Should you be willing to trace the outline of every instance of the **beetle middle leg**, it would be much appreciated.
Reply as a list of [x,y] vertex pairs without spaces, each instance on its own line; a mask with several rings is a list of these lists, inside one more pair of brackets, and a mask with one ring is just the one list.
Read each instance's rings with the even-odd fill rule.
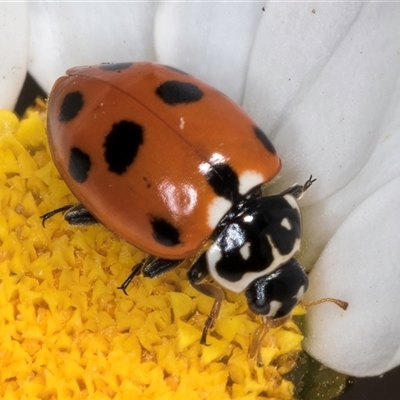
[[221,288],[215,286],[209,283],[201,283],[204,278],[208,275],[207,262],[206,264],[205,253],[203,253],[190,268],[187,273],[188,279],[191,284],[195,289],[204,294],[215,299],[213,306],[205,323],[200,341],[201,344],[207,345],[207,335],[209,330],[214,328],[215,322],[218,317],[223,300],[225,300],[225,295]]
[[100,222],[81,204],[79,203],[77,204],[72,204],[61,207],[46,213],[40,217],[42,220],[42,225],[45,226],[45,222],[52,217],[57,214],[62,213],[65,219],[70,225],[75,226],[85,226],[97,224]]

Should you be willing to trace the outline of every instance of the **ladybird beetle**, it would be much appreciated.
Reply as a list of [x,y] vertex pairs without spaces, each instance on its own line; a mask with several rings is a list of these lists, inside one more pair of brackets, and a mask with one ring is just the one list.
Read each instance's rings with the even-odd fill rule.
[[[314,180],[310,178],[304,185],[295,185],[277,195],[262,197],[260,187],[277,175],[282,164],[272,144],[261,130],[240,107],[215,88],[175,68],[154,63],[138,62],[78,67],[70,69],[55,84],[48,99],[48,133],[51,152],[57,169],[81,204],[64,206],[42,216],[43,222],[60,211],[71,225],[85,225],[100,222],[127,241],[149,254],[132,272],[121,288],[125,290],[132,278],[140,272],[147,277],[160,276],[189,258],[191,262],[187,275],[190,282],[197,290],[216,299],[203,331],[202,343],[206,342],[207,331],[214,326],[224,294],[221,288],[245,293],[250,310],[270,320],[285,318],[300,301],[308,286],[308,278],[300,264],[293,257],[300,247],[300,212],[297,202]],[[218,285],[203,281],[210,276]]]

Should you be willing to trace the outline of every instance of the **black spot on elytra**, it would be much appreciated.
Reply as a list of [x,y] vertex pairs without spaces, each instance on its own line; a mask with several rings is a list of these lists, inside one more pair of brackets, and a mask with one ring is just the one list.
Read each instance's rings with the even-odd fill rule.
[[102,70],[109,71],[115,71],[120,72],[118,71],[124,70],[129,68],[134,64],[131,62],[126,62],[124,63],[108,63],[102,64],[98,67]]
[[80,183],[84,183],[86,180],[91,167],[91,160],[88,154],[76,147],[74,147],[71,149],[68,169],[71,176],[76,182]]
[[188,75],[187,73],[177,68],[170,66],[166,65],[162,65],[166,68],[170,70],[178,73],[184,75]]
[[203,93],[198,86],[188,82],[183,82],[174,80],[170,80],[163,83],[156,89],[156,94],[166,103],[170,105],[174,105],[178,104],[195,102],[199,100],[203,97]]
[[159,243],[165,246],[170,247],[178,245],[180,243],[179,236],[179,230],[166,220],[162,218],[152,218],[150,222],[151,222],[153,230],[153,238]]
[[225,198],[233,202],[237,201],[239,197],[239,180],[237,175],[233,169],[227,164],[215,164],[209,169],[205,175],[207,181],[217,195]]
[[69,93],[65,96],[61,105],[60,110],[58,117],[59,122],[65,123],[70,121],[75,118],[83,107],[84,102],[82,93],[79,91]]
[[119,175],[123,174],[133,162],[138,152],[139,148],[143,143],[143,134],[144,130],[142,126],[132,121],[123,120],[113,124],[111,131],[107,135],[103,146],[105,149],[104,153],[105,161],[107,162],[109,171],[113,172]]
[[254,131],[257,137],[262,143],[267,150],[273,154],[276,154],[276,151],[273,145],[266,135],[259,127],[255,126],[254,129]]

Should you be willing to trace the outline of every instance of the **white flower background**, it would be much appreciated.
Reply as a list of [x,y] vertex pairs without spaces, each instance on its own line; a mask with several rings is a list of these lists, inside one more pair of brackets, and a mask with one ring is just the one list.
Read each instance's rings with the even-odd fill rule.
[[400,28],[400,3],[338,2],[115,2],[77,2],[0,3],[0,107],[13,109],[27,70],[48,93],[53,83],[68,67],[95,63],[149,60],[175,66],[208,81],[242,105],[273,141],[283,162],[282,172],[270,187],[275,192],[298,182],[302,183],[312,174],[318,179],[302,201],[304,228],[301,261],[307,270],[312,269],[307,300],[334,297],[350,302],[346,312],[330,303],[309,308],[305,346],[310,354],[332,368],[354,376],[378,375],[400,364]]

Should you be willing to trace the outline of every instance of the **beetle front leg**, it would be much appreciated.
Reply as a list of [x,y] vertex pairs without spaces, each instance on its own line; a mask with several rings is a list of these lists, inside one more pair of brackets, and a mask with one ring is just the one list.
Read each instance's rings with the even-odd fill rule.
[[264,364],[262,360],[261,350],[263,341],[268,332],[271,328],[275,328],[280,326],[289,321],[290,315],[288,315],[278,319],[274,319],[266,317],[263,317],[263,321],[256,329],[253,335],[250,345],[248,355],[249,353],[249,358],[255,359],[258,367],[262,367]]
[[215,299],[213,306],[207,319],[205,323],[200,341],[201,344],[207,345],[207,335],[209,330],[214,328],[215,322],[218,317],[223,300],[225,300],[225,295],[221,288],[220,288],[208,283],[200,283],[208,274],[207,265],[205,257],[205,253],[203,253],[190,268],[187,273],[188,279],[191,284],[195,289],[204,294]]
[[302,185],[296,184],[292,186],[280,193],[280,195],[284,196],[285,194],[289,194],[293,196],[298,200],[302,198],[304,194],[309,188],[316,180],[314,177],[314,180],[311,174],[309,178],[304,185]]

